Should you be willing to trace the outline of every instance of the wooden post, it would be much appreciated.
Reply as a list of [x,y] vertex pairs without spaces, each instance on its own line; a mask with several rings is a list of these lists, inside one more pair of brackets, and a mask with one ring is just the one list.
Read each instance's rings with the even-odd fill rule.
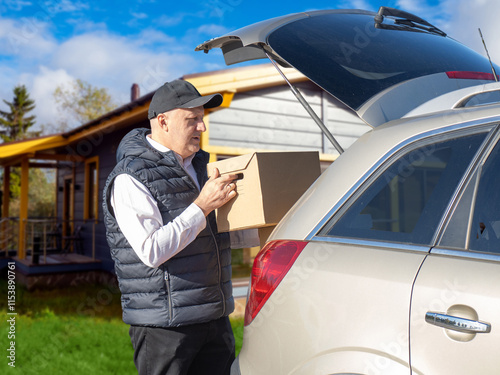
[[10,166],[4,166],[3,187],[2,208],[2,218],[6,218],[9,217],[9,213],[10,191]]
[[23,158],[21,164],[21,184],[20,205],[19,228],[19,234],[18,255],[19,259],[26,259],[26,231],[28,216],[28,203],[29,181],[29,158]]
[[1,218],[6,220],[2,220],[1,235],[0,242],[4,247],[5,253],[6,258],[8,254],[8,237],[7,231],[9,224],[7,220],[9,216],[10,189],[10,166],[4,166],[3,185],[2,208]]
[[96,228],[97,220],[94,220],[92,224],[92,260],[95,260],[95,255],[96,245],[95,247],[96,239]]
[[[210,111],[206,109],[205,111],[204,118],[204,122],[206,127],[206,131],[202,133],[201,134],[200,144],[200,148],[205,150],[206,152],[206,149],[209,145],[209,117]],[[213,162],[217,161],[217,154],[210,152],[209,162]]]
[[201,133],[200,142],[200,148],[203,149],[208,145],[209,145],[209,119],[210,111],[206,109],[205,108],[203,120],[205,124],[206,130],[205,132]]

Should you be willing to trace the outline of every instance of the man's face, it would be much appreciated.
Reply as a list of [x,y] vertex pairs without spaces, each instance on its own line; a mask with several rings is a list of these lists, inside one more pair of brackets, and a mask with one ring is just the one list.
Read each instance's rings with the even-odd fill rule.
[[203,119],[204,113],[204,108],[201,106],[190,109],[175,109],[164,114],[166,122],[165,134],[168,141],[167,147],[180,155],[184,159],[197,152],[200,148],[201,133],[207,130],[206,129]]

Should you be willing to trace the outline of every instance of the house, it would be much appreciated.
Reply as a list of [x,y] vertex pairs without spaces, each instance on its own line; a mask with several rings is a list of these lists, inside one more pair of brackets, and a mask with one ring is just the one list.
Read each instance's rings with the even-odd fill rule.
[[[32,287],[43,281],[51,283],[74,281],[77,273],[79,279],[100,278],[113,272],[113,264],[106,241],[101,203],[102,191],[107,177],[115,164],[115,152],[122,137],[133,128],[148,127],[147,112],[154,91],[141,97],[133,96],[131,102],[95,120],[64,133],[0,145],[0,164],[4,169],[3,191],[9,191],[9,168],[21,166],[21,202],[19,218],[9,217],[9,194],[3,194],[0,239],[0,254],[5,260],[14,259],[25,283]],[[324,166],[334,161],[337,153],[291,92],[288,86],[271,64],[253,66],[188,75],[181,77],[194,84],[203,95],[219,92],[225,98],[221,107],[206,111],[205,118],[207,130],[202,136],[201,147],[210,154],[211,161],[261,150],[318,150]],[[369,129],[354,113],[295,70],[283,69],[288,78],[300,91],[344,148]],[[28,185],[28,170],[39,167],[56,169],[57,198],[54,218],[41,220],[28,217],[28,191],[34,187]],[[138,92],[135,84],[131,93]]]

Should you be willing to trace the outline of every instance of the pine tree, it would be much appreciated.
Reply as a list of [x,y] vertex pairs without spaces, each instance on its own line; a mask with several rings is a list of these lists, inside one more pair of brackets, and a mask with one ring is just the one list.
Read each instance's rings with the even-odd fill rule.
[[[28,131],[35,123],[35,116],[30,116],[27,114],[35,108],[35,104],[34,100],[30,99],[28,91],[24,85],[20,85],[15,87],[13,91],[14,97],[12,102],[3,100],[8,107],[10,111],[0,111],[0,137],[4,142],[8,142],[25,139],[31,137],[39,136],[39,132]],[[30,189],[30,204],[29,211],[30,215],[41,216],[48,216],[52,215],[51,209],[54,199],[49,203],[50,196],[47,192],[55,191],[53,185],[48,182],[45,173],[38,169],[33,169],[29,171],[29,184],[35,188]],[[10,214],[16,216],[19,214],[19,203],[21,171],[19,167],[13,167],[10,171],[10,183],[9,187],[10,203]]]
[[0,136],[4,142],[8,142],[16,140],[24,139],[29,137],[39,135],[35,132],[28,132],[28,129],[35,124],[35,116],[27,116],[28,112],[32,111],[35,107],[35,102],[31,100],[24,84],[14,87],[14,97],[13,102],[3,101],[9,107],[10,111],[0,111]]

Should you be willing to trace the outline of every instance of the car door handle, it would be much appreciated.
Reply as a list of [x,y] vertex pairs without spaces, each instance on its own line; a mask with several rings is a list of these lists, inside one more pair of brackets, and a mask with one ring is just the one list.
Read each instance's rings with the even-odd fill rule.
[[444,328],[456,331],[467,333],[489,333],[491,330],[491,325],[487,323],[471,320],[454,316],[433,312],[427,312],[425,317],[425,321],[430,324],[438,326]]

